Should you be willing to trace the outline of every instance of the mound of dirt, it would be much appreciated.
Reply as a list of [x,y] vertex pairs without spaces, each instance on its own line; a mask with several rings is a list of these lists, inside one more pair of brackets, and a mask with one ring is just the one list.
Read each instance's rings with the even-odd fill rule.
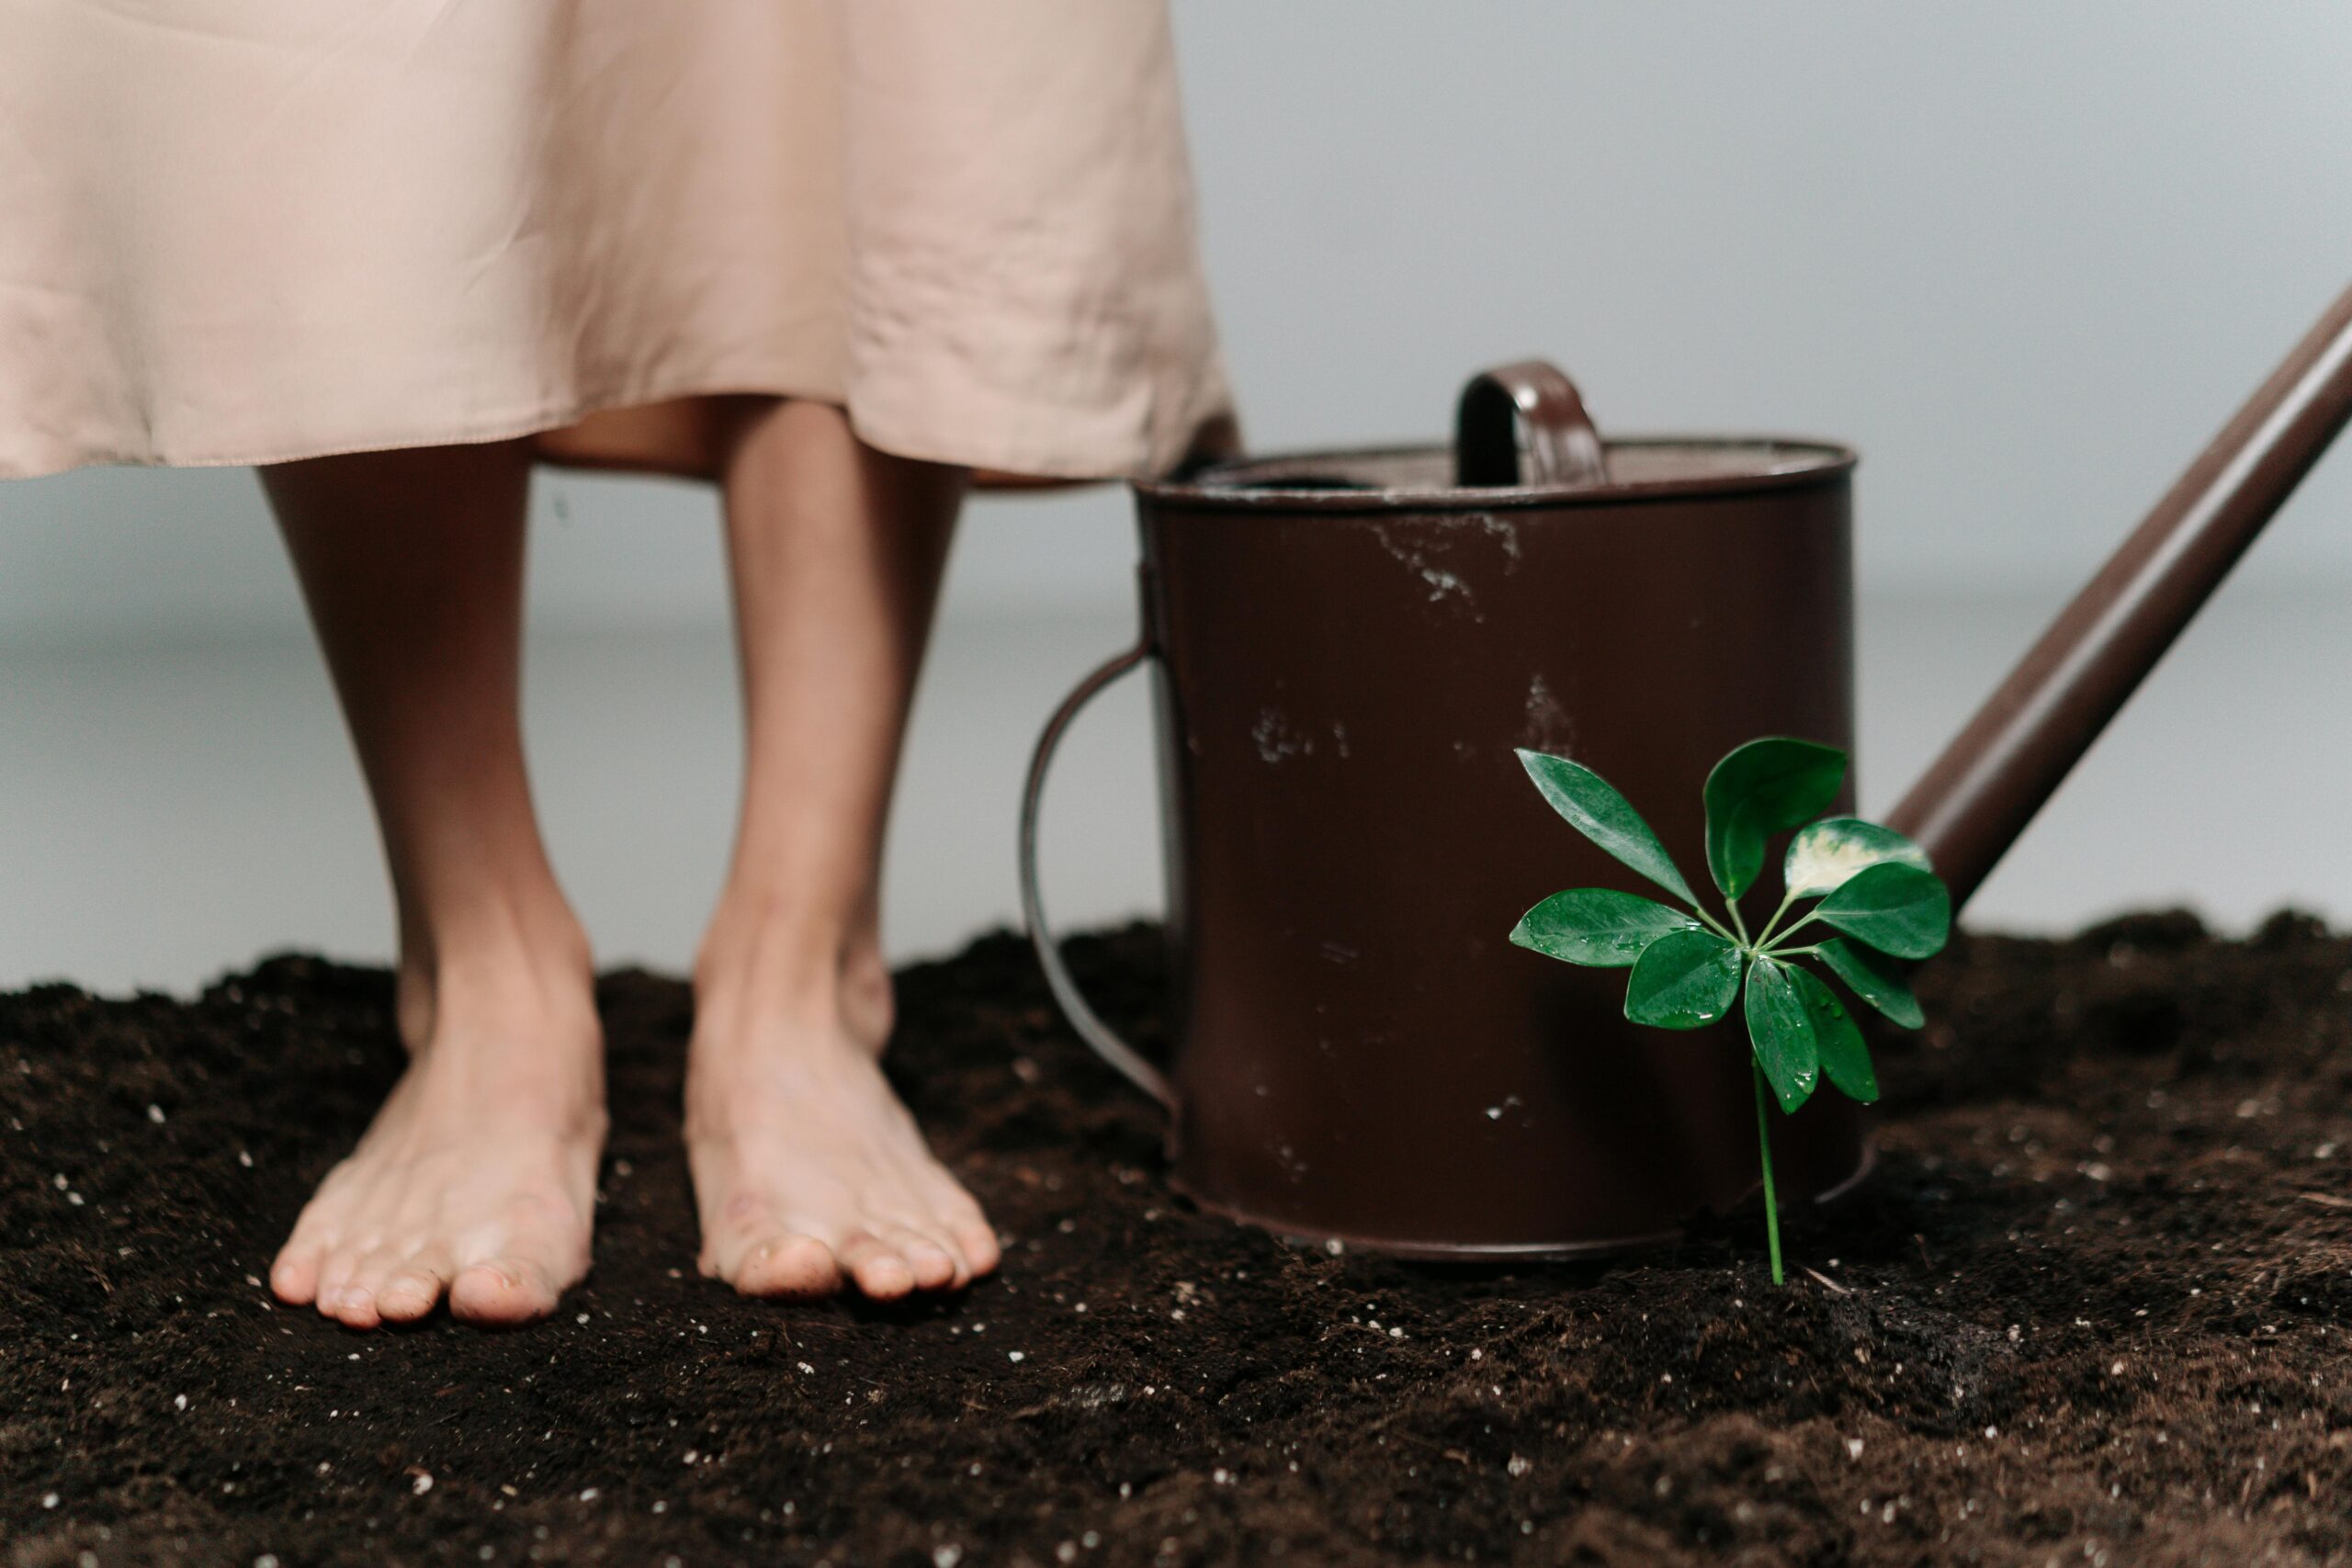
[[[98,1000],[62,986],[0,998],[0,1551],[8,1564],[506,1562],[914,1564],[1271,1562],[2320,1562],[2352,1553],[2352,942],[2283,915],[2245,943],[2215,941],[2185,916],[2120,920],[2064,943],[1969,938],[1923,975],[1931,1029],[1881,1058],[1889,1095],[1880,1176],[1856,1204],[1792,1225],[1790,1256],[1819,1271],[1769,1286],[1757,1214],[1735,1216],[1676,1251],[1606,1265],[1444,1271],[1290,1247],[1192,1212],[1163,1185],[1155,1112],[1088,1058],[1054,1016],[1024,947],[1001,935],[904,976],[894,1073],[945,1156],[1013,1239],[1002,1274],[959,1299],[891,1310],[752,1304],[697,1277],[675,1102],[690,998],[679,983],[632,972],[604,983],[617,1125],[604,1167],[596,1271],[552,1322],[502,1335],[447,1324],[364,1336],[273,1304],[260,1280],[309,1188],[351,1144],[399,1066],[385,974],[281,957],[197,998]],[[1072,944],[1091,990],[1123,1026],[1150,1037],[1159,994],[1157,938],[1142,928]]]

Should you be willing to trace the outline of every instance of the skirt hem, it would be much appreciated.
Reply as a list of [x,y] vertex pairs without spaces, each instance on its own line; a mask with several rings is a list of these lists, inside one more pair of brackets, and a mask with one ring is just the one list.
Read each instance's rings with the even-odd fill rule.
[[[937,440],[885,428],[860,418],[855,400],[834,389],[815,389],[787,378],[690,377],[646,389],[540,407],[529,412],[485,417],[455,426],[363,438],[322,436],[318,440],[241,450],[229,448],[168,452],[37,450],[30,456],[0,455],[0,480],[39,479],[102,467],[187,468],[267,467],[335,456],[519,440],[570,427],[595,414],[705,397],[766,396],[820,401],[845,410],[860,440],[894,456],[1042,480],[1104,480],[1152,476],[1180,463],[1188,452],[1157,453],[1140,437],[1114,454],[1104,448],[1051,450],[1024,442],[989,448],[985,443]],[[1193,423],[1195,429],[1208,428],[1226,412],[1219,405],[1205,408]],[[670,471],[657,466],[623,463],[593,465],[626,471]]]

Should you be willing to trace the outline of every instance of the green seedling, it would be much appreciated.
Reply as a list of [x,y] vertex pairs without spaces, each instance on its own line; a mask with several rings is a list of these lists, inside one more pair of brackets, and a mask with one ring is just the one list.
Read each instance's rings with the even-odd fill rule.
[[[1679,907],[1611,888],[1577,888],[1555,894],[1531,908],[1510,935],[1514,943],[1573,964],[1630,968],[1624,1015],[1636,1023],[1683,1031],[1716,1024],[1742,1002],[1752,1062],[1771,1280],[1783,1280],[1769,1130],[1770,1100],[1793,1114],[1826,1078],[1834,1089],[1865,1104],[1879,1098],[1874,1070],[1861,1032],[1834,989],[1805,963],[1816,964],[1897,1025],[1917,1029],[1924,1019],[1897,961],[1927,958],[1944,947],[1951,922],[1949,893],[1918,847],[1896,831],[1849,817],[1818,817],[1836,800],[1847,770],[1844,751],[1800,739],[1769,737],[1739,747],[1718,762],[1704,784],[1706,863],[1724,902],[1721,919],[1702,906],[1651,828],[1622,795],[1591,770],[1566,759],[1523,750],[1517,753],[1534,784],[1557,813],[1602,850],[1678,899]],[[1784,897],[1752,935],[1740,904],[1766,866],[1770,839],[1794,829],[1783,858]]]

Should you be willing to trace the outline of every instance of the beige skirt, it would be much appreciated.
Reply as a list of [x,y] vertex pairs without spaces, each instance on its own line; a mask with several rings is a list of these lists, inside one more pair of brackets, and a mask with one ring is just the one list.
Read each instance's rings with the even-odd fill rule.
[[868,442],[899,454],[1046,478],[1162,472],[1223,421],[1228,400],[1194,243],[1193,201],[1163,0],[0,0],[0,477],[97,463],[249,464],[364,449],[483,441],[538,433],[567,457],[663,464],[661,405],[711,393],[786,393],[839,403]]

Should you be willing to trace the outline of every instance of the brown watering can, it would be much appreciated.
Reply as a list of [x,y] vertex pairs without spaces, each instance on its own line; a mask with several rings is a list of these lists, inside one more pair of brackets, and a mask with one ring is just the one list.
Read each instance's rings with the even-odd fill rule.
[[[1600,439],[1566,376],[1531,362],[1483,374],[1462,395],[1454,446],[1247,459],[1136,490],[1142,541],[1140,641],[1085,678],[1047,724],[1031,767],[1020,834],[1024,911],[1054,994],[1080,1036],[1170,1111],[1173,1180],[1203,1207],[1290,1235],[1430,1258],[1573,1255],[1667,1238],[1748,1194],[1758,1165],[1748,1051],[1735,1024],[1670,1034],[1623,1019],[1622,974],[1555,964],[1505,941],[1520,912],[1562,886],[1623,884],[1621,868],[1552,816],[1513,754],[1521,746],[1574,757],[1632,799],[1681,864],[1703,864],[1701,783],[1720,756],[1758,735],[1793,735],[1852,750],[1851,450],[1833,443],[1768,438]],[[2352,413],[2352,291],[2347,291],[2176,484],[1892,814],[1964,902]],[[1035,858],[1043,784],[1057,742],[1084,704],[1121,675],[1148,665],[1155,674],[1173,965],[1172,1054],[1162,1066],[1125,1044],[1089,1007],[1063,964],[1040,904]],[[1871,1160],[1860,1109],[1824,1094],[1773,1132],[1786,1193],[1828,1199],[1861,1179]]]

